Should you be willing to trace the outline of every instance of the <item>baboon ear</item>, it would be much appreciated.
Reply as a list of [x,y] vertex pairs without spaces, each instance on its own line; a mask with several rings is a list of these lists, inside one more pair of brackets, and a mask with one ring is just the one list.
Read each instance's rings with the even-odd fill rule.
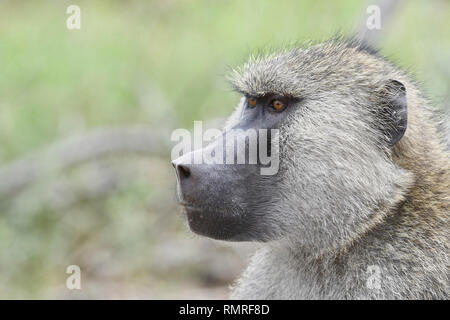
[[406,88],[402,83],[396,80],[389,80],[383,91],[383,99],[381,112],[382,128],[387,139],[388,146],[394,146],[403,136],[407,127],[407,111]]

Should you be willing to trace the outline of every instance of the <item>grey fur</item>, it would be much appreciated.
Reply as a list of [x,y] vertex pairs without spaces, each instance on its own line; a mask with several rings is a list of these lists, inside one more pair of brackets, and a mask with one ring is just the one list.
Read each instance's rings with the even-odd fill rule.
[[[258,200],[261,205],[253,211],[262,218],[267,233],[261,236],[261,247],[253,257],[248,268],[234,286],[231,298],[242,299],[449,299],[449,207],[450,175],[449,153],[440,139],[428,110],[428,103],[405,73],[399,70],[386,60],[369,52],[355,42],[333,40],[307,48],[297,48],[265,57],[253,58],[241,69],[235,72],[231,82],[236,90],[247,96],[261,96],[269,92],[300,98],[300,102],[294,106],[280,127],[280,152],[282,160],[279,173],[266,188],[270,190],[270,198],[265,194]],[[408,127],[404,137],[392,149],[385,142],[381,127],[389,125],[377,116],[386,98],[386,83],[393,79],[405,85],[408,104]],[[235,112],[230,118],[226,130],[235,125],[245,104],[242,100]],[[380,287],[371,285],[372,270],[379,270]]]
[[[257,165],[192,165],[187,162],[191,153],[172,162],[177,172],[179,197],[187,215],[191,230],[201,235],[228,241],[255,241],[262,244],[244,273],[234,286],[231,297],[239,299],[449,299],[449,254],[450,165],[449,152],[438,133],[426,100],[408,76],[372,50],[354,41],[336,39],[307,48],[296,48],[264,57],[253,58],[241,69],[235,72],[231,80],[234,88],[244,96],[224,128],[224,137],[233,128],[279,128],[280,167],[277,175],[261,177]],[[275,112],[269,105],[275,99],[282,99],[287,105],[283,112]],[[255,98],[256,103],[250,109],[248,97]],[[217,140],[204,149],[213,147]]]

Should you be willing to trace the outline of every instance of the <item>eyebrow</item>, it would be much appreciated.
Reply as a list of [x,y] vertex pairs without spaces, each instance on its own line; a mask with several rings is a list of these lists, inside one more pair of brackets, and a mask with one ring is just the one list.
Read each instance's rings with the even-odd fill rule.
[[285,99],[291,101],[297,101],[303,99],[300,97],[298,97],[287,94],[281,94],[274,92],[270,91],[272,92],[268,92],[258,95],[250,95],[247,93],[242,93],[246,99],[251,98],[259,99],[266,98],[274,98]]

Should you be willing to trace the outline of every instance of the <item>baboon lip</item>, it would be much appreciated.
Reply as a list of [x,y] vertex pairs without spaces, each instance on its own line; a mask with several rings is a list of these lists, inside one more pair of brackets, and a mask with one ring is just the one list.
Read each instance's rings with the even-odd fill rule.
[[184,206],[186,210],[192,211],[196,212],[194,211],[201,211],[201,209],[195,206],[189,204],[185,204],[182,206]]
[[180,203],[184,209],[184,212],[189,215],[190,214],[197,213],[201,213],[203,210],[201,208],[189,203]]

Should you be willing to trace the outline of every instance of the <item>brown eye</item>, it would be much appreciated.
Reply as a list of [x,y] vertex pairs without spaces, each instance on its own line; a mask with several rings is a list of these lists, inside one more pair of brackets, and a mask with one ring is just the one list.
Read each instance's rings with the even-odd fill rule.
[[284,103],[279,100],[275,100],[272,102],[272,106],[275,110],[280,111],[284,108]]
[[248,98],[248,102],[250,106],[251,107],[252,107],[256,106],[257,100],[254,98]]

